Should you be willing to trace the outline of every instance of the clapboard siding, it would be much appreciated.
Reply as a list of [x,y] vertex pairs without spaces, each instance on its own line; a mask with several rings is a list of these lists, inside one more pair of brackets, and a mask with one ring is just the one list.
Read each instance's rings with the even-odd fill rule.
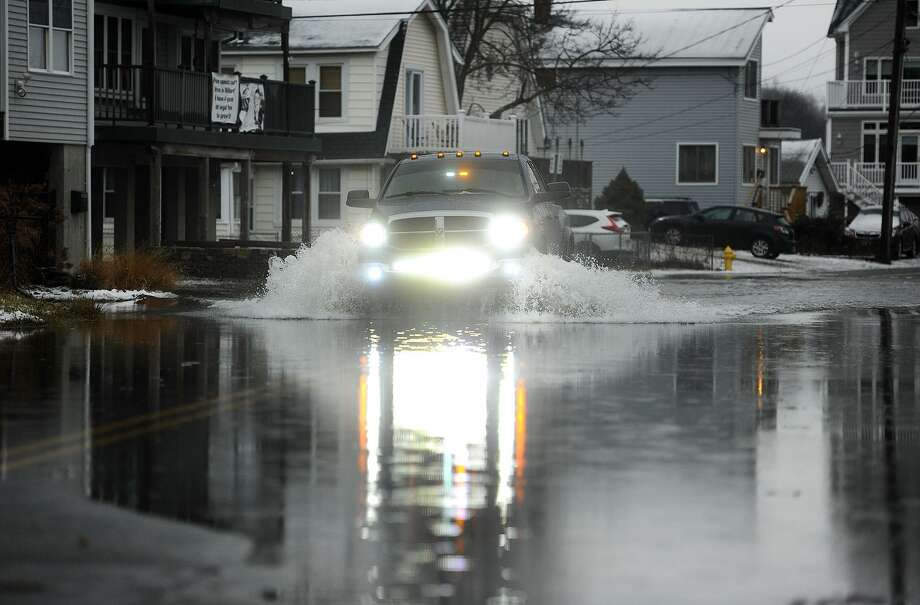
[[[643,189],[647,197],[688,196],[698,200],[703,205],[738,203],[741,155],[739,133],[749,131],[751,124],[740,125],[739,98],[743,93],[739,83],[739,68],[698,67],[694,68],[656,68],[648,71],[649,87],[641,90],[614,113],[588,118],[583,125],[551,128],[550,138],[559,137],[559,154],[565,158],[571,137],[573,154],[577,153],[579,137],[585,142],[584,159],[593,161],[593,191],[596,196],[624,166]],[[718,185],[676,185],[677,142],[698,143],[719,143]]]
[[254,206],[253,231],[260,235],[260,238],[265,239],[261,234],[269,232],[276,232],[280,224],[280,214],[276,218],[276,205],[280,210],[281,184],[281,164],[256,164],[254,168],[253,199]]
[[[754,186],[745,184],[742,179],[743,146],[748,145],[758,146],[759,141],[760,121],[761,115],[759,93],[758,98],[753,100],[744,97],[743,89],[746,78],[746,67],[732,70],[737,76],[737,87],[742,93],[738,95],[738,137],[729,165],[733,175],[731,184],[726,181],[726,185],[730,185],[735,189],[734,200],[730,203],[749,204],[753,201]],[[762,78],[762,39],[759,39],[749,59],[756,61],[758,65],[758,78]],[[758,92],[762,88],[758,82]]]
[[[73,75],[32,72],[28,71],[28,9],[27,0],[8,0],[9,24],[9,77],[5,83],[9,97],[9,134],[11,140],[74,144],[86,144],[88,125],[87,82],[87,4],[85,0],[73,0]],[[29,77],[27,97],[21,98],[11,92],[15,79],[28,72]]]
[[[407,70],[412,69],[422,70],[423,110],[426,115],[445,115],[448,111],[448,105],[440,59],[441,54],[435,27],[431,20],[432,18],[425,15],[418,15],[410,21],[407,29],[401,67],[397,87],[393,112],[394,117],[405,115],[405,75]],[[398,121],[394,119],[391,127],[390,140],[396,140],[400,133]]]
[[[849,75],[849,80],[860,80],[864,78],[864,59],[871,57],[891,57],[893,42],[892,34],[895,18],[896,2],[891,0],[873,2],[850,26]],[[907,35],[911,44],[908,48],[908,56],[920,56],[920,32],[916,29],[907,29]]]

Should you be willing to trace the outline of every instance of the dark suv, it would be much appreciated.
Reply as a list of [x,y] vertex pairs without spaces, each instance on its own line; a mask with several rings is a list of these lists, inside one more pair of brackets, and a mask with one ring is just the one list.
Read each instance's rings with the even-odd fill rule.
[[691,215],[664,217],[655,220],[650,227],[652,234],[670,244],[679,245],[703,238],[710,238],[713,245],[719,248],[727,245],[733,248],[750,250],[754,256],[762,258],[776,258],[782,253],[791,253],[795,251],[794,231],[782,215],[755,208],[732,206],[715,206]]
[[676,198],[648,198],[645,200],[646,214],[646,230],[655,219],[667,216],[682,216],[694,214],[700,210],[698,203],[690,198]]
[[466,284],[492,277],[509,278],[519,271],[519,260],[529,249],[564,256],[572,252],[574,240],[566,214],[557,202],[569,196],[571,191],[566,183],[545,183],[533,163],[526,157],[507,153],[453,152],[411,157],[402,161],[394,168],[377,199],[370,199],[366,190],[348,192],[348,206],[373,209],[368,221],[361,229],[359,257],[363,279],[368,283],[375,284],[406,278],[443,283]]

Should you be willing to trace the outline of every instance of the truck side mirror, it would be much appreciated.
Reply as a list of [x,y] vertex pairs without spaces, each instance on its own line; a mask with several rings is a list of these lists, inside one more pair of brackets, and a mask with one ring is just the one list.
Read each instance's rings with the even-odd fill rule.
[[370,197],[369,191],[365,189],[359,190],[351,190],[347,193],[346,204],[348,207],[359,208],[374,208],[374,202]]
[[570,185],[566,182],[560,181],[558,182],[554,182],[547,184],[547,199],[551,201],[559,201],[565,199],[571,195],[572,191]]

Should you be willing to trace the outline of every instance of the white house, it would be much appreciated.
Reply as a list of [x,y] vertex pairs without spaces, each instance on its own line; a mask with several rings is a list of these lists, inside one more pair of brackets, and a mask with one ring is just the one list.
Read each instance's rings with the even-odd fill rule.
[[810,139],[812,140],[782,141],[782,171],[785,182],[807,188],[807,214],[813,217],[824,217],[828,215],[831,195],[838,192],[838,187],[833,174],[829,157],[820,139]]
[[[367,211],[346,208],[345,199],[348,189],[368,189],[373,197],[395,163],[409,153],[459,149],[516,150],[517,119],[492,119],[466,115],[459,107],[453,64],[459,59],[443,19],[433,10],[432,0],[392,0],[384,4],[358,0],[315,0],[292,3],[294,15],[289,34],[290,81],[303,82],[316,81],[316,130],[323,146],[313,163],[306,188],[300,168],[292,168],[292,230],[303,229],[303,195],[310,195],[309,229],[314,238],[323,228],[346,227],[360,221]],[[237,71],[246,76],[282,78],[281,36],[277,34],[245,34],[223,44],[222,71]],[[282,165],[275,163],[258,163],[254,165],[252,239],[276,240],[280,238],[281,224]],[[238,168],[230,164],[223,166],[222,217],[228,217],[219,228],[222,237],[234,237],[233,200],[241,186]],[[400,14],[366,16],[380,11]]]

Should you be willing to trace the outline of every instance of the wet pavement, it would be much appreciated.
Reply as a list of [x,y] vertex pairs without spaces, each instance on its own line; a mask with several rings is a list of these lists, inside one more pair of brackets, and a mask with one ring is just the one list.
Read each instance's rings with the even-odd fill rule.
[[[248,540],[246,565],[284,572],[285,584],[266,592],[261,586],[249,602],[457,604],[760,603],[920,603],[920,313],[916,273],[808,281],[754,279],[700,283],[669,279],[663,292],[717,305],[720,300],[761,306],[757,312],[734,320],[698,325],[516,324],[401,319],[333,321],[221,320],[200,312],[120,315],[94,326],[0,335],[0,487],[32,485]],[[18,561],[0,547],[0,602],[75,602],[54,587],[55,570],[34,565],[13,579],[3,573]],[[120,602],[170,602],[169,592],[124,594]],[[102,587],[86,581],[78,590],[88,603]]]

